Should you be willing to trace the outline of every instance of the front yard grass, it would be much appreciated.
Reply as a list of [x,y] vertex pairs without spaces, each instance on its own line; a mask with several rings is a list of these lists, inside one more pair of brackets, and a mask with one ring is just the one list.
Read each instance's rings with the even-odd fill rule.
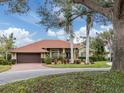
[[70,73],[55,75],[53,75],[41,77],[36,78],[23,81],[21,81],[0,86],[0,93],[124,93],[124,74],[119,72],[77,72],[75,73]]
[[9,65],[0,65],[0,72],[3,72],[8,70],[12,67]]
[[54,68],[104,68],[111,67],[107,64],[106,63],[108,62],[104,61],[98,61],[100,62],[95,62],[95,64],[88,64],[90,65],[83,64],[52,64],[46,65],[46,66]]

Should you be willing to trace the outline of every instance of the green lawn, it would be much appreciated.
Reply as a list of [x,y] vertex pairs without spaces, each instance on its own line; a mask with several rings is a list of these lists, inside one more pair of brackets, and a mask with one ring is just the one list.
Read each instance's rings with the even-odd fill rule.
[[12,67],[9,65],[0,65],[0,72],[3,72],[8,70]]
[[36,78],[27,80],[26,81],[22,81],[16,82],[11,84],[11,83],[6,85],[0,86],[0,93],[124,93],[124,75],[123,73],[115,72],[79,72],[77,73],[69,73],[57,75],[53,75],[41,77]]
[[106,68],[111,66],[107,65],[105,61],[100,61],[102,62],[95,62],[95,64],[91,64],[87,65],[83,64],[55,64],[57,65],[53,64],[47,65],[48,67],[59,68]]

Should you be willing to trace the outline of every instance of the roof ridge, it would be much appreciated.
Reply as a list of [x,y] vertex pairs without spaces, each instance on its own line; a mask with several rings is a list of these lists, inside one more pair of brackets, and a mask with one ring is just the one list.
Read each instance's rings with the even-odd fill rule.
[[50,40],[44,39],[46,40],[41,40],[34,42],[31,43],[17,48],[16,49],[22,48],[33,45],[39,43],[46,41],[62,41],[68,43],[70,43],[68,41],[60,40]]

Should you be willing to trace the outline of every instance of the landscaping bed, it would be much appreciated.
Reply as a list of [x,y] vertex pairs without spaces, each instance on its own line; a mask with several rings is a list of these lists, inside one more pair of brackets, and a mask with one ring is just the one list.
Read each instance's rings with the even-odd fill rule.
[[0,65],[0,72],[3,72],[8,70],[12,68],[11,67],[10,65]]
[[109,65],[108,65],[106,61],[98,61],[100,62],[96,62],[93,64],[49,64],[45,66],[56,68],[107,68],[111,66]]
[[1,86],[0,87],[0,93],[123,93],[124,91],[124,74],[117,72],[79,72],[75,73],[70,73],[55,75],[53,75],[41,77],[36,78],[23,81],[16,82],[14,83]]

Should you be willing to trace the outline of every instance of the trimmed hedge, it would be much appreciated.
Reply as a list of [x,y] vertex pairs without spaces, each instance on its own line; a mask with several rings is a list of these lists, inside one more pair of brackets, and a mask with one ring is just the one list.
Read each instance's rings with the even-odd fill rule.
[[[102,61],[107,61],[107,60],[104,55],[96,55],[92,56],[89,58],[91,62]],[[82,60],[80,61],[85,61],[86,57],[80,57],[78,58]]]

